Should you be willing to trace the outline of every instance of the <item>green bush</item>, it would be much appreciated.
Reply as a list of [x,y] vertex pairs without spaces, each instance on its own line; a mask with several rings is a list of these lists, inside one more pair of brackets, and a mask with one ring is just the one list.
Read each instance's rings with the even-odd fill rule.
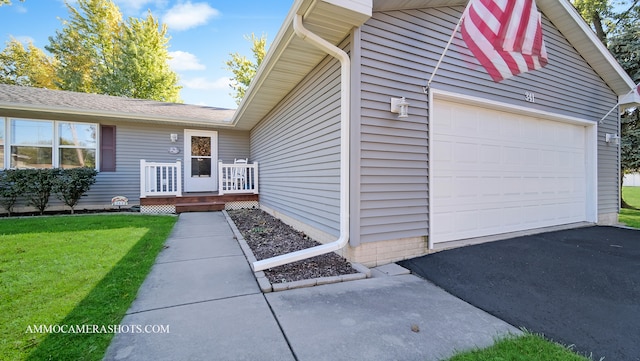
[[82,167],[83,168],[62,169],[59,173],[55,181],[53,189],[59,199],[63,201],[66,205],[70,207],[72,215],[74,212],[74,208],[77,204],[82,196],[90,189],[91,185],[95,183],[97,174],[96,170],[92,168]]
[[48,206],[50,196],[53,190],[54,185],[56,181],[56,177],[60,174],[60,169],[22,169],[16,170],[21,174],[20,181],[24,182],[23,187],[28,206],[29,205],[35,207],[40,213],[42,215]]
[[42,215],[48,206],[51,194],[55,193],[58,198],[71,208],[71,213],[74,213],[74,208],[82,197],[96,181],[97,170],[90,168],[75,168],[71,169],[13,169],[0,172],[0,205],[11,215],[15,204],[23,197],[27,205],[35,207]]
[[0,173],[0,204],[7,212],[10,217],[19,196],[23,193],[23,182],[19,182],[19,172],[15,170],[6,170],[1,172]]

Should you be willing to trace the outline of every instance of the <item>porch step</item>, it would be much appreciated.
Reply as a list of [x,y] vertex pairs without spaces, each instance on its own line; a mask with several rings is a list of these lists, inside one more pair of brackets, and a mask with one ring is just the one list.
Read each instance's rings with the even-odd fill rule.
[[155,196],[140,198],[140,205],[150,207],[172,206],[171,209],[175,209],[175,213],[192,212],[196,212],[217,211],[224,210],[226,203],[235,202],[259,202],[259,194],[235,194],[219,195],[215,193],[185,193],[183,197],[169,196]]
[[176,203],[175,205],[176,213],[193,212],[220,211],[225,209],[225,202],[200,202],[198,203]]

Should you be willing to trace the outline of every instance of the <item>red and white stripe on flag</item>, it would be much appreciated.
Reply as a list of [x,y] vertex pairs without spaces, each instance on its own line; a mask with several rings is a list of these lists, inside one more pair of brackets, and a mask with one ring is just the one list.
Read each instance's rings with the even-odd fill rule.
[[541,15],[537,10],[534,0],[471,0],[463,16],[461,28],[462,37],[473,54],[487,71],[494,81],[498,82],[518,74],[544,67],[548,61],[547,53],[542,34]]

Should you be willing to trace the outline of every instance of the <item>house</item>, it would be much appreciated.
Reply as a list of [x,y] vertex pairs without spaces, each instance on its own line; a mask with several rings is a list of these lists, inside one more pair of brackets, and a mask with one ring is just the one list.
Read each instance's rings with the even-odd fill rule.
[[[0,117],[55,119],[90,123],[115,127],[116,172],[102,171],[91,195],[85,201],[109,198],[119,192],[143,203],[155,198],[136,192],[141,181],[140,159],[156,162],[183,160],[171,169],[182,169],[185,175],[183,194],[196,189],[188,185],[188,143],[176,156],[170,134],[186,137],[211,136],[213,159],[222,159],[222,167],[203,183],[225,184],[235,158],[247,158],[258,165],[259,181],[249,183],[259,189],[259,206],[325,245],[312,252],[336,251],[352,261],[375,266],[474,241],[482,237],[504,235],[556,226],[573,226],[588,223],[615,224],[619,208],[619,148],[615,141],[619,128],[618,102],[635,103],[628,95],[635,85],[586,25],[567,0],[538,0],[549,61],[548,66],[496,83],[485,72],[457,34],[447,52],[443,51],[464,9],[466,0],[296,0],[269,50],[242,103],[235,112],[183,105],[171,105],[87,96],[87,100],[55,113],[61,102],[28,106],[29,98],[17,104],[0,94]],[[392,99],[403,99],[409,104],[406,118],[390,111]],[[101,147],[111,139],[107,136],[96,147],[97,160],[110,153]],[[443,61],[429,88],[425,87],[442,53]],[[243,191],[233,185],[217,193]],[[113,107],[102,107],[99,99],[113,101]],[[258,270],[274,264],[269,261],[253,266]],[[172,185],[176,176],[161,178]],[[307,257],[311,251],[295,257]]]
[[[0,85],[0,169],[13,168],[40,168],[90,166],[99,170],[96,182],[86,196],[78,204],[77,209],[110,209],[113,196],[124,196],[130,205],[142,205],[142,212],[153,213],[173,212],[182,205],[188,210],[220,209],[220,204],[216,201],[220,188],[224,188],[224,179],[218,178],[219,162],[232,164],[236,158],[249,158],[249,132],[233,129],[229,122],[235,110],[192,105],[168,103],[101,95],[4,85]],[[257,197],[251,189],[224,199],[242,205],[257,205]],[[49,210],[62,209],[64,205],[51,196]],[[22,203],[15,208],[17,212],[30,210]],[[185,173],[180,182],[175,182],[178,172]]]
[[628,187],[636,187],[640,186],[640,173],[628,173],[630,174],[625,174],[623,177],[623,186]]
[[[299,0],[295,2],[232,121],[237,129],[250,131],[250,157],[260,163],[260,206],[324,243],[349,243],[339,251],[350,260],[376,266],[485,237],[557,226],[573,226],[586,223],[615,224],[619,208],[619,148],[615,140],[620,131],[618,102],[638,102],[628,98],[635,85],[567,0],[537,0],[549,61],[546,67],[495,83],[457,34],[429,88],[424,89],[468,1],[462,0]],[[390,111],[391,97],[409,102],[408,116],[402,119]],[[275,262],[257,265],[256,269],[274,266]]]

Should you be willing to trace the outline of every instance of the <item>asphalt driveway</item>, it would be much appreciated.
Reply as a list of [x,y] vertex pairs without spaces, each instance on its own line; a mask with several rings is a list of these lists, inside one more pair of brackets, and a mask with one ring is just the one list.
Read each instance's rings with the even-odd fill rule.
[[640,231],[613,227],[594,226],[570,230],[552,232],[448,250],[398,263],[465,301],[494,315],[517,327],[544,334],[548,338],[566,345],[574,345],[575,350],[596,360],[640,360]]

